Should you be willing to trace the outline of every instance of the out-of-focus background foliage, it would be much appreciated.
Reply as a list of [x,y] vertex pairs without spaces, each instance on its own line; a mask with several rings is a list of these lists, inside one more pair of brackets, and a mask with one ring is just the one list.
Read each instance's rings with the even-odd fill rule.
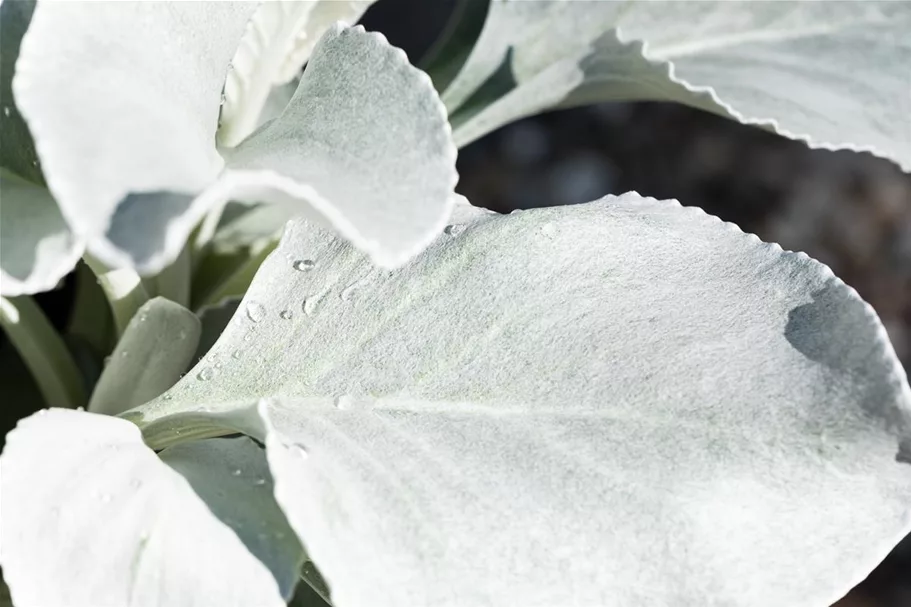
[[[686,107],[656,103],[614,103],[555,112],[514,123],[468,146],[459,153],[460,191],[474,204],[505,213],[515,209],[580,203],[631,190],[658,198],[675,198],[687,205],[694,205],[791,250],[803,251],[828,265],[877,310],[906,369],[911,369],[911,176],[901,173],[894,165],[865,154],[817,150]],[[441,30],[456,0],[382,0],[372,7],[363,20],[367,28],[384,32],[392,43],[405,49],[413,63],[418,61]],[[837,607],[911,607],[911,536],[863,583]],[[71,278],[59,290],[36,297],[59,328],[66,324],[75,292]],[[28,373],[6,339],[0,339],[0,354],[6,363],[0,371],[1,382],[31,383]],[[15,419],[31,412],[6,402],[3,415],[12,427]]]

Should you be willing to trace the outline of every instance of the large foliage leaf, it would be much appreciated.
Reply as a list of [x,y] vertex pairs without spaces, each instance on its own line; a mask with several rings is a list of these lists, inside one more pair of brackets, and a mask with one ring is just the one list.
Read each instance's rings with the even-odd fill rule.
[[[402,605],[706,604],[828,606],[866,575],[908,530],[911,511],[911,388],[873,311],[825,267],[801,254],[787,253],[697,210],[628,195],[580,206],[501,215],[483,214],[449,227],[426,253],[398,272],[381,271],[344,242],[304,222],[292,222],[278,250],[266,261],[225,333],[191,374],[160,399],[127,416],[143,425],[147,441],[156,446],[182,440],[176,429],[198,435],[240,428],[266,443],[278,501],[329,584],[335,605]],[[249,408],[259,400],[257,419]]]
[[[136,2],[95,4],[39,2],[21,47],[13,83],[16,101],[32,132],[47,181],[69,223],[81,236],[102,237],[120,201],[131,194],[163,191],[190,194],[201,190],[216,177],[224,164],[214,145],[220,97],[227,69],[255,3],[173,4]],[[144,202],[167,206],[146,196]]]
[[0,205],[0,295],[9,297],[49,290],[73,267],[81,254],[82,245],[71,233],[50,193],[42,186],[43,178],[29,130],[21,116],[12,95],[12,78],[22,38],[30,22],[35,3],[27,0],[0,3],[0,195],[3,201]]
[[410,65],[403,51],[391,46],[380,34],[368,34],[359,26],[350,29],[337,24],[328,30],[311,57],[297,90],[283,114],[253,135],[228,156],[229,169],[225,176],[242,192],[254,188],[276,202],[307,201],[311,217],[327,223],[366,252],[381,266],[400,266],[426,246],[444,226],[451,209],[456,180],[455,149],[445,111],[427,75]]
[[303,556],[300,546],[271,497],[271,480],[260,449],[248,439],[204,441],[167,450],[159,457],[144,445],[135,426],[119,419],[70,410],[50,409],[26,419],[9,435],[0,462],[3,516],[0,520],[3,542],[0,554],[5,578],[17,607],[130,606],[283,606],[292,593]]
[[[173,261],[204,214],[230,200],[290,204],[297,213],[320,218],[383,265],[400,265],[424,247],[445,222],[455,181],[455,149],[445,111],[427,75],[411,66],[402,51],[362,29],[333,26],[319,39],[333,14],[358,14],[364,7],[333,2],[290,8],[308,14],[302,46],[308,53],[315,39],[319,38],[296,92],[283,112],[234,148],[215,148],[220,109],[237,78],[250,77],[250,68],[274,84],[275,71],[243,64],[248,56],[238,51],[246,32],[261,32],[249,19],[258,13],[258,3],[48,3],[39,3],[23,42],[13,83],[17,102],[32,131],[50,189],[75,232],[86,239],[91,252],[110,266],[129,266],[152,275]],[[268,62],[303,61],[296,46],[288,57],[268,47]],[[258,122],[263,105],[257,102],[253,114]],[[260,8],[270,14],[274,2]]]
[[348,1],[313,0],[304,2],[263,2],[251,19],[233,59],[225,84],[225,95],[221,111],[218,137],[221,144],[230,147],[237,145],[259,126],[261,117],[273,88],[290,82],[298,75],[323,32],[336,21],[355,23],[374,0]]
[[813,147],[863,150],[892,160],[911,171],[911,127],[906,117],[911,106],[911,36],[911,4],[904,2],[844,1],[840,2],[665,2],[565,2],[559,1],[515,2],[492,0],[485,28],[459,75],[443,93],[444,102],[454,111],[455,137],[460,146],[509,121],[547,109],[608,100],[642,99],[676,101],[805,141]]

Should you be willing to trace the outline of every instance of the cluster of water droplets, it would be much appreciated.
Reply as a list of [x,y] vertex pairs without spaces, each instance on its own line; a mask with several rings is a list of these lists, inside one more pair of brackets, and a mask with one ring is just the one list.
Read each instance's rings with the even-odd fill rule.
[[[246,332],[243,336],[243,341],[252,342],[257,332],[256,326],[268,317],[270,313],[265,305],[255,300],[249,300],[244,305],[243,314],[248,322]],[[303,299],[300,307],[305,316],[311,317],[315,315],[320,305],[331,291],[329,286]],[[353,299],[357,290],[363,287],[368,282],[367,278],[359,278],[349,284],[338,293],[341,300],[347,302]],[[218,370],[223,366],[221,362],[217,360],[217,354],[209,357],[214,366],[203,367],[197,374],[197,379],[201,381],[208,381],[214,378]],[[312,259],[296,259],[291,264],[292,268],[298,272],[308,272],[314,269],[318,263]],[[281,320],[290,321],[296,318],[295,310],[289,308],[282,308],[277,314]],[[231,359],[238,360],[244,357],[244,351],[241,347],[231,352]],[[458,228],[452,235],[460,231],[461,226],[449,226],[453,228]]]

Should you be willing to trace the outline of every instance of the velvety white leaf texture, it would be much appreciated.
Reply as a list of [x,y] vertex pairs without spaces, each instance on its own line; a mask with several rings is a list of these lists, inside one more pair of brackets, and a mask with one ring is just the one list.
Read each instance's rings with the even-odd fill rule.
[[[465,102],[467,113],[454,116],[457,142],[462,145],[512,120],[556,106],[569,106],[607,100],[645,99],[677,101],[807,142],[815,148],[864,150],[891,160],[911,171],[911,125],[906,118],[911,105],[911,4],[904,2],[843,1],[835,2],[563,2],[559,1],[513,2],[493,0],[485,29],[463,70],[442,96],[452,110]],[[471,108],[470,97],[491,75],[503,88],[489,108],[483,102]]]
[[54,288],[60,279],[71,271],[82,254],[83,246],[80,240],[73,235],[62,216],[56,203],[46,188],[28,182],[0,169],[0,263],[0,295],[11,296],[41,292]]
[[[400,271],[379,270],[345,242],[300,220],[291,223],[278,250],[266,261],[226,331],[189,377],[135,415],[150,441],[165,440],[170,423],[193,418],[246,431],[266,443],[278,501],[329,585],[338,607],[412,605],[706,605],[827,607],[863,578],[911,528],[911,389],[874,312],[824,266],[800,254],[787,253],[693,208],[626,195],[584,205],[500,215],[477,212],[448,227],[431,248]],[[249,408],[259,399],[260,420],[250,419]]]
[[167,191],[193,195],[214,180],[224,164],[214,145],[220,98],[228,65],[256,3],[40,2],[22,44],[13,84],[16,101],[32,132],[46,178],[64,214],[77,233],[90,237],[102,237],[119,202],[131,194]]
[[[241,530],[235,533],[226,517],[267,522],[260,532],[273,533],[282,529],[271,524],[276,519],[268,482],[249,490],[238,490],[262,477],[261,451],[247,439],[220,444],[208,453],[209,441],[180,447],[162,456],[171,468],[143,444],[138,428],[125,420],[83,412],[51,408],[21,421],[9,435],[0,462],[2,504],[0,561],[16,607],[179,607],[284,606],[283,595],[290,596],[290,569],[301,562],[295,541],[264,542]],[[227,482],[240,462],[257,476],[241,475],[233,485]]]
[[233,146],[245,139],[257,126],[273,87],[290,82],[298,75],[317,41],[325,30],[336,21],[354,23],[373,1],[312,0],[292,2],[264,2],[254,14],[247,26],[246,31],[231,64],[225,85],[225,97],[222,105],[218,137],[222,145]]
[[347,28],[337,25],[328,30],[310,60],[297,91],[282,115],[252,136],[229,155],[226,179],[236,178],[238,191],[274,202],[311,207],[310,215],[326,222],[384,267],[400,266],[426,246],[443,227],[451,209],[450,201],[457,178],[455,167],[456,151],[443,107],[427,75],[411,66],[403,52],[389,45],[381,35],[365,33],[361,27]]
[[190,311],[176,303],[161,297],[155,297],[142,306],[133,317],[119,340],[93,390],[88,409],[93,412],[115,415],[153,399],[174,385],[187,369],[193,359],[201,334],[201,321]]
[[[265,37],[258,42],[270,51],[253,67],[244,63],[249,18],[259,15],[257,3],[48,3],[39,4],[23,42],[13,86],[17,103],[32,132],[50,189],[75,232],[87,240],[90,252],[109,265],[134,267],[143,273],[156,273],[173,261],[204,214],[229,200],[286,204],[303,214],[322,219],[383,265],[399,265],[421,250],[444,224],[455,180],[455,150],[445,111],[427,76],[409,64],[406,56],[379,35],[335,25],[319,39],[297,91],[282,114],[234,148],[215,148],[221,102],[227,103],[235,80],[263,70],[269,84],[279,84],[278,70],[291,55],[303,62],[298,52]],[[365,6],[332,3],[314,5],[304,26],[308,50],[333,14],[359,15]],[[255,126],[273,89],[264,87],[249,113]],[[230,96],[243,107],[244,96]]]

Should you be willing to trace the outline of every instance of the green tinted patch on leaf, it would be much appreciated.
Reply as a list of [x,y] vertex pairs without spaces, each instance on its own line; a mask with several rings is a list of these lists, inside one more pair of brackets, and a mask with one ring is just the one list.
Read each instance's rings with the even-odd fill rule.
[[0,168],[4,168],[36,184],[44,184],[43,178],[30,132],[20,114],[12,94],[12,83],[22,38],[28,28],[35,6],[34,0],[9,0],[0,4],[0,131],[4,135],[0,139]]

